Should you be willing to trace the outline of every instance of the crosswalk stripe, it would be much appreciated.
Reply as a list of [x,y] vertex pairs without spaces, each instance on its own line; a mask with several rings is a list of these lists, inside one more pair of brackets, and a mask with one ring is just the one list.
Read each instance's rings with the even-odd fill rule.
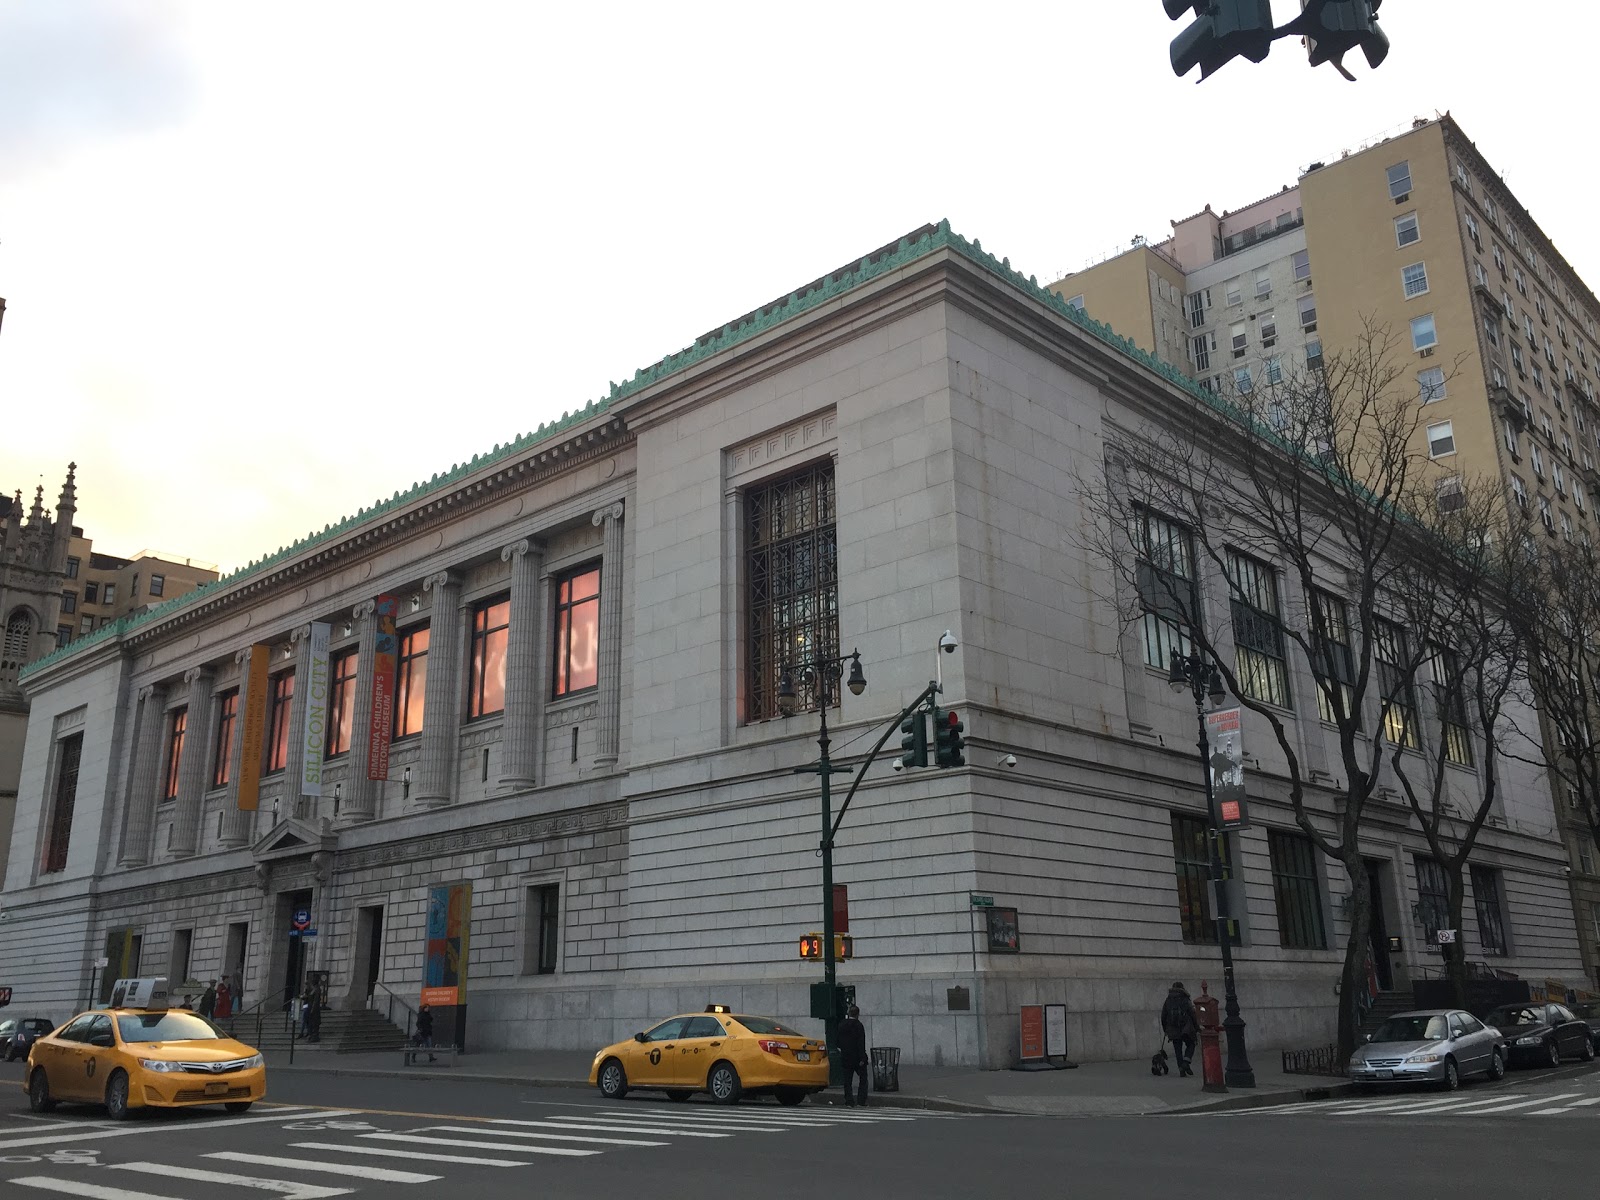
[[818,1127],[857,1124],[865,1125],[895,1123],[908,1123],[915,1118],[888,1116],[857,1117],[798,1111],[793,1115],[774,1113],[756,1113],[730,1108],[719,1114],[709,1113],[672,1112],[660,1109],[648,1112],[619,1112],[607,1115],[607,1120],[613,1115],[622,1119],[647,1121],[660,1120],[720,1124],[729,1122],[752,1123],[784,1127]]
[[1582,1093],[1565,1093],[1522,1102],[1475,1110],[1472,1116],[1509,1111],[1545,1104],[1553,1105],[1561,1101],[1569,1100],[1578,1097]]
[[[725,1135],[740,1133],[777,1133],[786,1132],[783,1128],[769,1125],[752,1123],[744,1124],[733,1121],[710,1123],[676,1124],[663,1119],[648,1123],[629,1122],[619,1127],[624,1132],[636,1129],[647,1129],[659,1132],[670,1132],[685,1136],[699,1136],[711,1132],[719,1132]],[[590,1128],[601,1129],[599,1125],[591,1125],[588,1119],[556,1115],[549,1117],[549,1124],[554,1127],[566,1127],[579,1129]]]
[[12,1184],[97,1200],[182,1200],[178,1198],[163,1195],[42,1176],[31,1176],[7,1180]]
[[[24,1136],[0,1135],[0,1155],[13,1148],[47,1144],[51,1145],[132,1136],[145,1136],[162,1133],[181,1132],[195,1133],[201,1130],[232,1129],[240,1126],[296,1120],[293,1114],[287,1116],[267,1115],[235,1116],[213,1122],[200,1123],[191,1121],[161,1124],[117,1125],[99,1124],[87,1127],[73,1123],[79,1130],[71,1133],[37,1132],[37,1127],[29,1126]],[[317,1111],[317,1119],[331,1119],[356,1114],[362,1110],[355,1109]]]
[[551,1133],[529,1130],[518,1130],[499,1128],[486,1128],[482,1126],[458,1126],[441,1125],[426,1127],[412,1132],[418,1133],[445,1132],[497,1137],[518,1138],[639,1147],[656,1147],[671,1144],[666,1142],[623,1138],[590,1137],[566,1133]]
[[599,1150],[544,1146],[533,1146],[501,1142],[420,1136],[412,1133],[381,1133],[360,1135],[367,1139],[400,1142],[408,1144],[428,1146],[442,1146],[516,1153],[572,1157],[585,1157],[600,1154]]
[[655,1105],[623,1105],[605,1110],[622,1115],[645,1118],[658,1114],[669,1115],[675,1119],[717,1119],[722,1116],[736,1116],[742,1119],[782,1121],[805,1119],[844,1122],[916,1121],[920,1114],[903,1110],[897,1111],[882,1107],[866,1112],[853,1108],[830,1108],[823,1106],[798,1106],[780,1109],[760,1108],[749,1105],[714,1106],[682,1104],[670,1107]]
[[484,1124],[553,1129],[579,1129],[593,1132],[669,1134],[673,1136],[709,1138],[723,1138],[733,1136],[732,1133],[699,1129],[677,1129],[652,1126],[601,1124],[575,1125],[563,1122],[518,1120],[505,1118],[488,1119]]
[[1445,1112],[1455,1113],[1483,1106],[1522,1099],[1524,1094],[1501,1094],[1493,1096],[1468,1099],[1462,1098],[1455,1098],[1448,1100],[1421,1100],[1404,1107],[1386,1109],[1382,1115],[1412,1115]]
[[317,1160],[298,1159],[233,1151],[205,1153],[202,1157],[317,1173],[335,1174],[393,1183],[423,1183],[437,1181],[442,1176],[349,1164],[334,1163]]
[[258,1177],[148,1162],[104,1164],[109,1168],[273,1192],[283,1196],[285,1200],[325,1200],[325,1198],[351,1194],[353,1189],[300,1183],[292,1181]]
[[1575,1110],[1585,1106],[1600,1104],[1600,1096],[1576,1100],[1568,1104],[1553,1108],[1535,1111],[1529,1114],[1534,1116],[1559,1114]]
[[319,1142],[294,1142],[291,1147],[354,1154],[405,1159],[411,1161],[432,1162],[504,1167],[512,1167],[528,1165],[525,1160],[499,1159],[473,1156],[426,1153],[414,1149],[410,1150],[392,1149],[381,1147]]

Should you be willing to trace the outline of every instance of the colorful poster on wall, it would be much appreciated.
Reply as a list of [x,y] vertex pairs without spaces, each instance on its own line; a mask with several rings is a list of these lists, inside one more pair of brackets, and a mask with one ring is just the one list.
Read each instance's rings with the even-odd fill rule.
[[1226,831],[1246,828],[1249,824],[1244,785],[1241,710],[1237,707],[1207,713],[1205,719],[1209,752],[1208,766],[1210,770],[1214,810],[1212,818],[1217,830]]
[[1013,907],[991,907],[986,910],[988,939],[988,950],[992,953],[1018,953],[1020,949],[1020,938],[1017,909]]
[[303,763],[300,794],[306,796],[320,796],[328,726],[329,654],[331,627],[328,623],[317,622],[310,625],[307,691],[303,708],[303,724],[301,732],[303,751]]
[[1020,1009],[1020,1050],[1019,1057],[1023,1062],[1045,1058],[1045,1038],[1044,1005],[1022,1005]]
[[267,706],[270,648],[263,644],[254,644],[249,651],[241,728],[241,751],[237,795],[237,808],[242,811],[256,811],[259,806],[259,787],[263,757]]
[[461,1005],[466,1003],[471,911],[471,883],[433,886],[430,890],[427,919],[422,1002],[434,1006]]
[[398,601],[394,595],[385,594],[376,597],[373,619],[376,623],[374,650],[371,715],[369,731],[367,779],[372,780],[387,780],[394,721],[398,642],[396,624]]

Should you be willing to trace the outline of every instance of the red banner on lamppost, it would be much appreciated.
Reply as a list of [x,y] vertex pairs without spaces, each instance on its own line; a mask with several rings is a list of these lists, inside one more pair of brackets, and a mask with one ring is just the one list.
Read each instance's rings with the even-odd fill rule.
[[1209,752],[1208,765],[1211,775],[1213,806],[1212,820],[1219,831],[1242,829],[1249,825],[1243,770],[1241,708],[1235,707],[1208,712],[1205,716]]
[[397,643],[396,620],[399,600],[393,595],[386,594],[376,597],[373,619],[377,623],[374,650],[371,719],[368,733],[369,743],[367,778],[375,781],[388,779],[395,707],[395,691],[397,671]]

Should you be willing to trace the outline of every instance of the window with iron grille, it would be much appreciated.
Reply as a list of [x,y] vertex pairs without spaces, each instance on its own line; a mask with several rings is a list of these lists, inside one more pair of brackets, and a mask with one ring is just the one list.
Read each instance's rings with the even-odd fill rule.
[[169,714],[166,763],[167,767],[163,795],[164,799],[175,799],[178,795],[181,764],[186,734],[187,716],[187,708],[181,708]]
[[1504,912],[1500,884],[1500,872],[1492,868],[1474,865],[1470,867],[1470,877],[1478,923],[1480,943],[1485,954],[1504,956],[1509,953],[1505,930]]
[[239,690],[233,689],[218,697],[218,714],[216,740],[213,759],[212,787],[225,787],[231,780],[231,754],[238,718]]
[[534,885],[527,889],[527,907],[525,919],[527,942],[524,963],[524,974],[554,974],[559,964],[560,935],[559,904],[559,884]]
[[[1346,718],[1354,715],[1353,685],[1355,674],[1349,629],[1347,607],[1344,600],[1319,590],[1312,593],[1316,622],[1311,632],[1316,650],[1314,670],[1318,685],[1317,694],[1319,713],[1323,721],[1336,722],[1341,711]],[[1339,699],[1339,705],[1334,704],[1335,693]]]
[[1397,624],[1379,618],[1374,623],[1374,655],[1377,665],[1377,676],[1384,705],[1384,735],[1391,744],[1411,749],[1418,749],[1418,741],[1415,698],[1411,683],[1409,667],[1409,652],[1405,630]]
[[[1203,818],[1173,814],[1172,819],[1174,859],[1183,942],[1194,944],[1217,944],[1216,922],[1212,916],[1208,824]],[[1225,879],[1232,877],[1228,841],[1224,836],[1218,841]],[[1238,922],[1230,920],[1229,925],[1230,944],[1238,945],[1240,940]]]
[[1166,670],[1174,651],[1186,655],[1192,652],[1188,630],[1198,627],[1200,611],[1194,545],[1191,530],[1152,510],[1140,508],[1136,516],[1137,583],[1143,614],[1144,661],[1148,665]]
[[81,732],[62,739],[56,743],[55,790],[43,865],[43,873],[53,873],[65,870],[69,846],[83,738]]
[[1417,879],[1418,895],[1417,917],[1423,926],[1428,944],[1437,945],[1437,932],[1442,929],[1450,928],[1450,912],[1446,877],[1442,866],[1435,859],[1417,856],[1414,860]]
[[1230,584],[1230,603],[1235,644],[1235,670],[1242,695],[1286,708],[1290,707],[1280,602],[1275,574],[1269,564],[1229,549],[1226,560]]
[[[746,720],[757,721],[778,716],[777,687],[784,667],[838,657],[837,515],[834,468],[831,459],[789,476],[748,488],[745,494],[747,665]],[[800,689],[799,705],[813,709],[818,701],[810,689]]]
[[1302,949],[1326,949],[1326,941],[1320,883],[1316,868],[1316,851],[1311,841],[1302,835],[1269,829],[1268,840],[1281,947]]
[[1472,766],[1473,758],[1459,663],[1452,651],[1441,647],[1434,647],[1431,659],[1431,671],[1437,709],[1440,715],[1445,756],[1448,762],[1464,766]]

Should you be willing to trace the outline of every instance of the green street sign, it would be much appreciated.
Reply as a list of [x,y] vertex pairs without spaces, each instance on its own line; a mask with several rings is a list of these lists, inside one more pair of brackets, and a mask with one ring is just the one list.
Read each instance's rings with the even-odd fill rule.
[[970,907],[982,907],[986,908],[994,906],[994,896],[986,895],[971,894],[969,897]]

